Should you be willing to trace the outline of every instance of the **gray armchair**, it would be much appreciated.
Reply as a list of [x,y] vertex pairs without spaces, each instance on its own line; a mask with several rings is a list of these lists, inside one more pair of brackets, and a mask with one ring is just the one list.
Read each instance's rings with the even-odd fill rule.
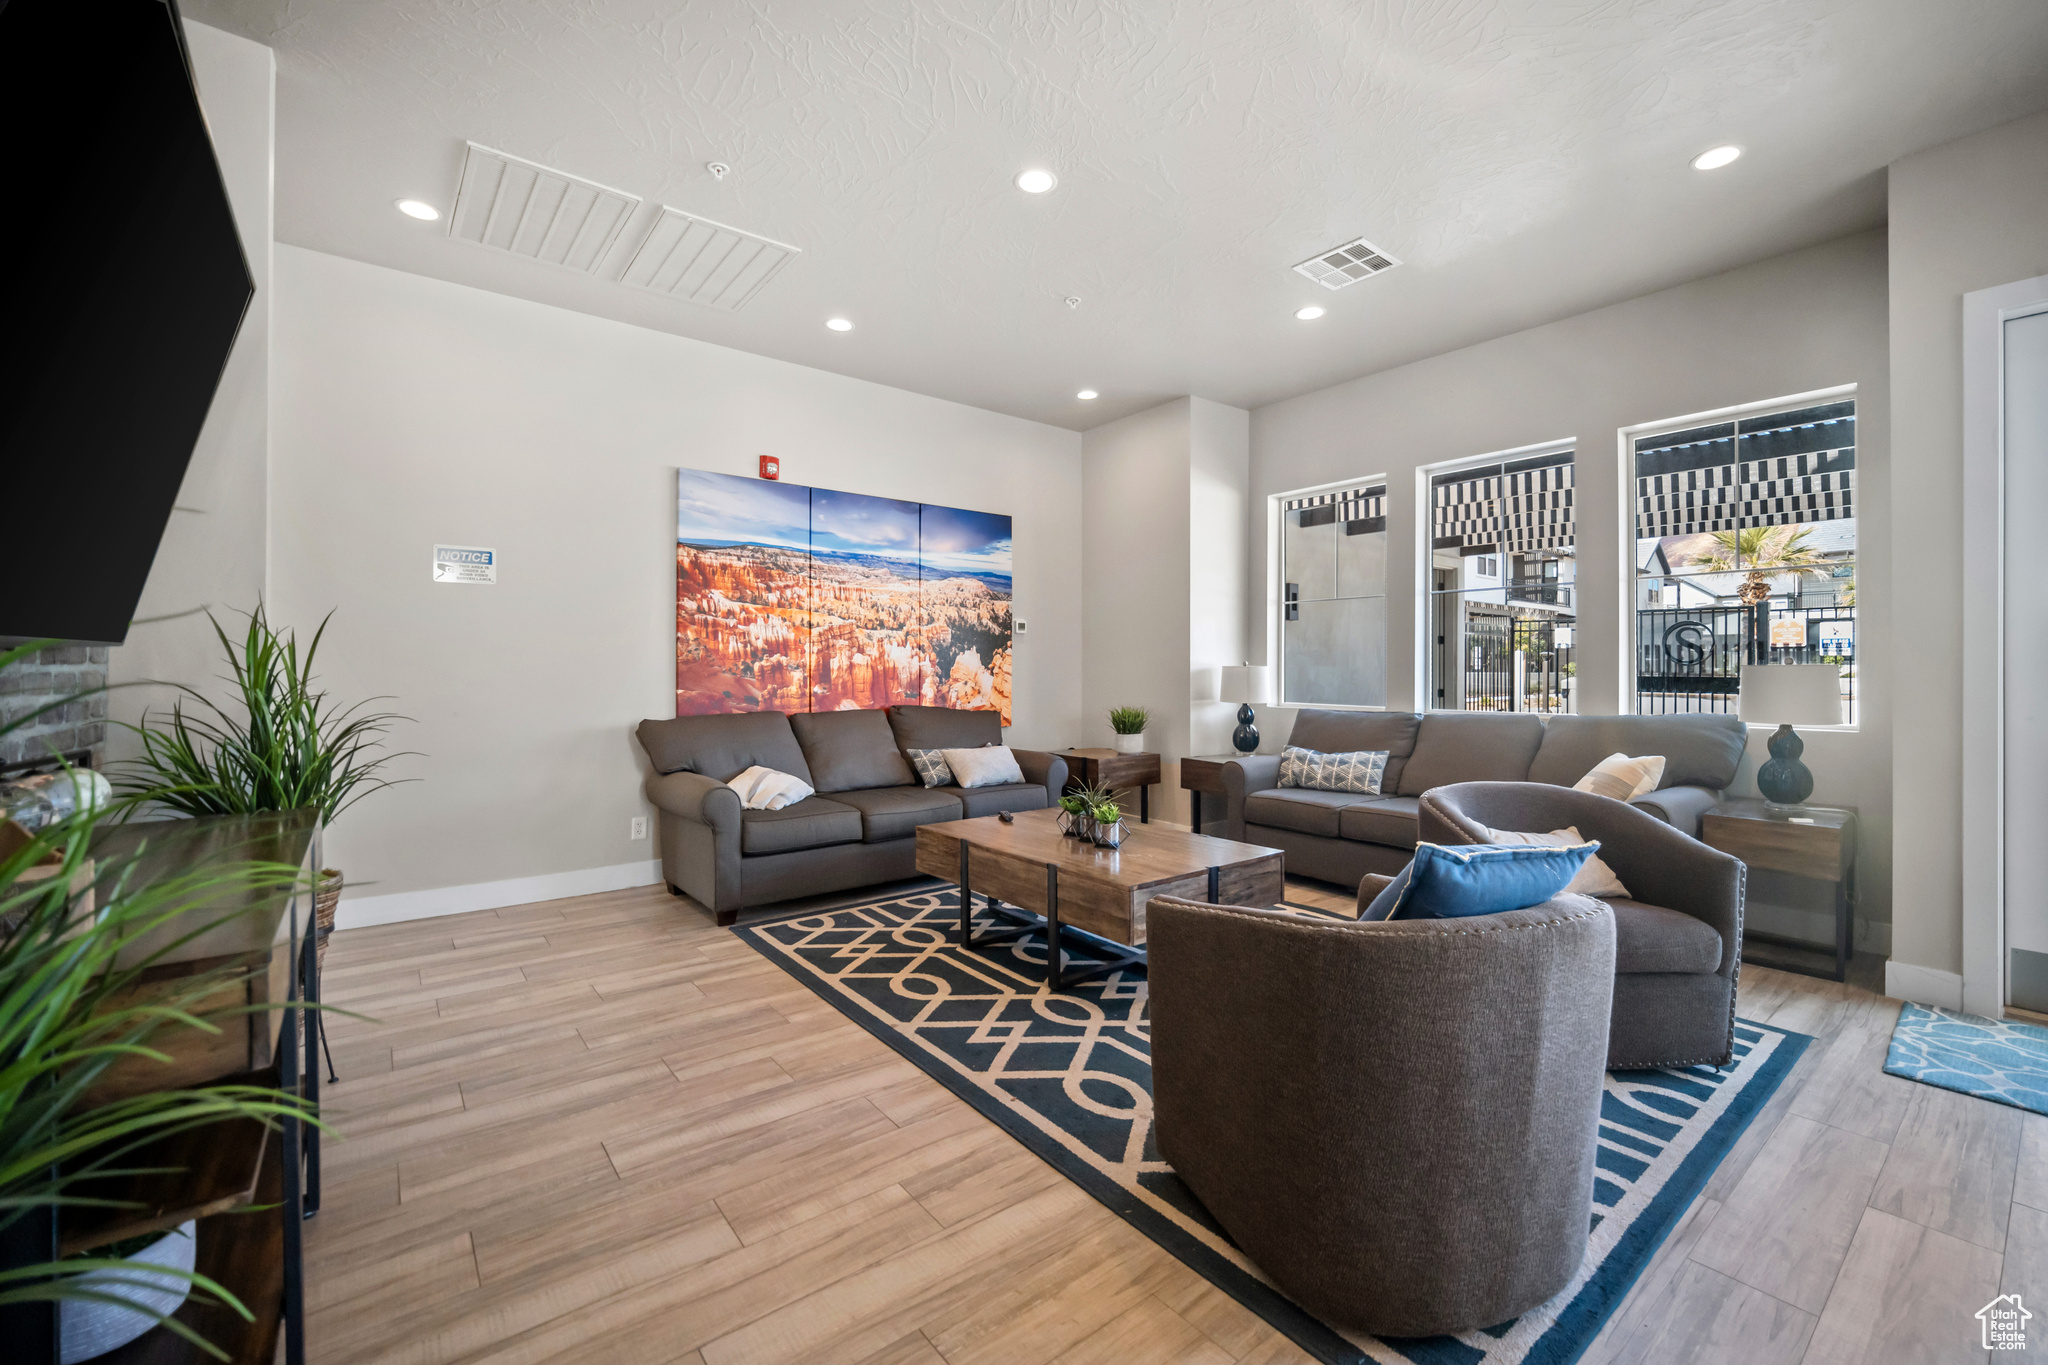
[[1420,836],[1424,841],[1453,845],[1491,842],[1494,830],[1542,833],[1571,826],[1602,845],[1599,854],[1629,890],[1630,898],[1612,898],[1617,944],[1609,1068],[1726,1064],[1732,1053],[1746,870],[1741,860],[1710,848],[1631,804],[1543,783],[1457,783],[1428,791],[1419,803]]
[[1615,949],[1614,917],[1599,900],[1563,895],[1537,907],[1470,919],[1357,924],[1158,897],[1147,907],[1155,1131],[1160,1152],[1245,1254],[1299,1305],[1337,1327],[1395,1337],[1464,1332],[1512,1319],[1557,1294],[1580,1268],[1587,1247]]

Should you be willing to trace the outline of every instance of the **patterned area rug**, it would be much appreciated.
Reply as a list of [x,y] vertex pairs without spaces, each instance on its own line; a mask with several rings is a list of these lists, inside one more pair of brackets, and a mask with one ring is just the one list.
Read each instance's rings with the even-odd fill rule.
[[1738,1024],[1737,1058],[1726,1072],[1700,1067],[1609,1075],[1604,1097],[1590,1251],[1579,1276],[1552,1301],[1515,1321],[1467,1335],[1402,1341],[1346,1336],[1302,1311],[1263,1280],[1157,1154],[1152,1141],[1147,987],[1141,970],[1119,973],[1054,997],[1045,991],[1042,936],[964,953],[956,943],[958,904],[954,887],[937,886],[888,899],[740,925],[734,932],[824,999],[924,1069],[1110,1208],[1322,1361],[1430,1365],[1569,1365],[1586,1349],[1741,1132],[1780,1083],[1810,1038],[1761,1025]]
[[1993,1021],[1980,1016],[1904,1004],[1893,1034],[1885,1067],[1887,1073],[2034,1112],[2048,1115],[2048,1028],[2010,1021]]

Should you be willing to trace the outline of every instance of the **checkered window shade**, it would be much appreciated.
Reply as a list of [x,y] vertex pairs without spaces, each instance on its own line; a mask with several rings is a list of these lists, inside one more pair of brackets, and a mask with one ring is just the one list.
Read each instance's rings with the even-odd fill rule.
[[1498,549],[1502,554],[1570,551],[1575,547],[1573,451],[1560,453],[1457,471],[1433,478],[1431,494],[1432,537],[1435,548],[1474,553]]
[[1855,418],[1853,401],[1747,418],[1636,441],[1635,536],[1647,539],[1853,518]]
[[1382,530],[1385,516],[1386,487],[1384,483],[1330,491],[1288,499],[1284,503],[1284,511],[1291,512],[1311,510],[1327,507],[1334,507],[1334,519],[1341,522],[1380,521]]

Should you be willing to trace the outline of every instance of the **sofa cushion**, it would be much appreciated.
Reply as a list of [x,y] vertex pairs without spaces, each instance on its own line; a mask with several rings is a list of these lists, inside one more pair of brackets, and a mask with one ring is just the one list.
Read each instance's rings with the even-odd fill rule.
[[858,810],[862,820],[864,842],[873,843],[911,836],[919,825],[960,819],[963,815],[963,802],[948,791],[911,786],[873,788],[836,793],[834,799]]
[[1412,860],[1365,912],[1369,917],[1401,920],[1472,918],[1542,905],[1563,890],[1598,844],[1587,844],[1574,847],[1478,845],[1446,846],[1425,842],[1419,845]]
[[968,817],[988,816],[1003,811],[1022,811],[1044,809],[1049,803],[1045,787],[1039,784],[1027,782],[965,789],[953,786],[937,789],[957,798],[962,804]]
[[1606,899],[1614,911],[1616,927],[1616,974],[1674,973],[1693,974],[1713,973],[1719,968],[1723,953],[1722,937],[1710,925],[1681,912],[1620,897]]
[[889,722],[883,711],[845,710],[791,715],[790,725],[812,772],[812,785],[821,793],[909,785],[918,780],[898,748]]
[[1545,726],[1542,743],[1529,768],[1526,780],[1570,787],[1610,754],[1661,755],[1667,760],[1660,786],[1697,786],[1719,791],[1729,786],[1746,748],[1746,731],[1738,715],[1688,714],[1664,716],[1553,716]]
[[850,806],[817,795],[778,810],[741,810],[740,846],[743,854],[778,853],[861,840],[863,829],[861,812]]
[[1399,789],[1403,769],[1413,751],[1422,717],[1414,713],[1337,711],[1310,708],[1299,711],[1286,744],[1325,753],[1384,751],[1388,754],[1379,789],[1390,794]]
[[1400,848],[1414,848],[1418,841],[1418,797],[1383,797],[1346,808],[1340,814],[1338,831],[1342,838]]
[[762,766],[795,776],[813,787],[817,785],[792,728],[790,718],[779,711],[678,717],[671,720],[645,720],[638,725],[637,736],[657,772],[665,774],[689,770],[725,783],[749,767]]
[[901,705],[889,708],[886,714],[898,747],[904,749],[977,748],[1004,743],[1000,715],[994,711],[975,711],[933,706]]
[[1433,712],[1423,717],[1412,754],[1403,770],[1396,794],[1416,797],[1434,787],[1469,781],[1524,781],[1545,734],[1543,724],[1537,716],[1525,713]]
[[1369,803],[1375,799],[1344,793],[1292,788],[1265,790],[1248,797],[1244,804],[1244,819],[1249,824],[1267,825],[1328,837],[1339,837],[1339,816],[1347,809]]

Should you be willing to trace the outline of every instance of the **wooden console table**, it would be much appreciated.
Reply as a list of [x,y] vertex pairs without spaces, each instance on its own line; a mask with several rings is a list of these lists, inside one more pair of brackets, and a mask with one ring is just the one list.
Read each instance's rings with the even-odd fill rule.
[[[1743,860],[1748,866],[1817,880],[1833,884],[1835,925],[1832,974],[1773,952],[1753,959],[1760,965],[1840,981],[1845,980],[1852,953],[1857,811],[1852,808],[1803,807],[1779,808],[1759,799],[1724,801],[1702,814],[1700,841]],[[1813,949],[1813,945],[1745,931],[1744,958],[1751,940],[1782,949]]]
[[1120,791],[1136,787],[1139,791],[1141,823],[1149,823],[1149,787],[1161,780],[1161,759],[1157,753],[1126,754],[1107,748],[1075,748],[1057,755],[1067,761],[1070,773],[1069,790],[1081,784]]

